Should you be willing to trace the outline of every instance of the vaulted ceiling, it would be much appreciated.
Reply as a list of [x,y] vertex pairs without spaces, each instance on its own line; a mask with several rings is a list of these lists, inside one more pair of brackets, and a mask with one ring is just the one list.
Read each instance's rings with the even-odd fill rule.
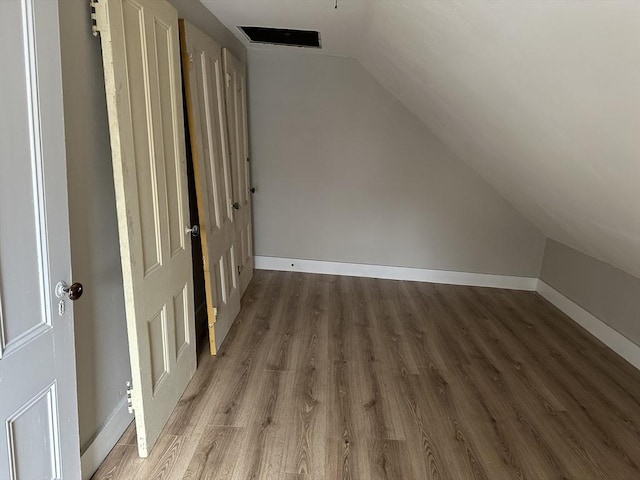
[[427,125],[444,143],[489,182],[545,235],[640,277],[640,2],[636,0],[565,1],[561,0],[339,0],[336,10],[334,0],[202,0],[205,5],[250,48],[286,49],[291,47],[251,46],[237,29],[238,24],[320,30],[323,48],[315,53],[353,57]]

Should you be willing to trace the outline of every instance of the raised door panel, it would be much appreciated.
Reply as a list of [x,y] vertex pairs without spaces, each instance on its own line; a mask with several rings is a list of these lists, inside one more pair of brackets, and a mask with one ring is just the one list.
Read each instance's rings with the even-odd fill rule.
[[[10,417],[6,421],[7,444],[10,468],[15,479],[54,479],[61,478],[62,462],[58,433],[59,429],[57,406],[59,400],[57,395],[56,384],[54,382],[32,398]],[[38,455],[40,461],[34,461],[34,454]]]

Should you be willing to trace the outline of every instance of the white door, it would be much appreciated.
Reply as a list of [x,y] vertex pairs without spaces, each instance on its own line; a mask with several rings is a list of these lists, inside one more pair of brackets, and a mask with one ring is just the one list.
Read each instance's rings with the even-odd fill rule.
[[196,365],[195,326],[187,181],[180,67],[178,20],[176,9],[164,0],[102,0],[94,4],[97,28],[101,36],[112,153],[133,387],[132,399],[136,422],[139,456],[147,456],[195,371]]
[[188,23],[181,20],[181,38],[186,99],[192,150],[204,262],[204,270],[209,322],[210,350],[215,355],[240,310],[240,296],[238,274],[235,264],[235,227],[234,222],[231,168],[228,155],[221,49],[219,45],[205,34]]
[[71,272],[59,33],[57,1],[0,0],[0,61],[3,66],[0,85],[0,479],[80,479],[80,463],[73,322],[73,308],[68,296],[61,293],[62,299],[56,298],[55,287],[58,281],[71,282]]
[[236,233],[236,268],[239,274],[240,290],[243,295],[253,275],[252,215],[251,200],[251,184],[248,150],[246,87],[246,70],[245,65],[235,58],[227,49],[223,49],[223,56],[226,81],[226,107],[229,143],[229,153],[232,165],[233,191]]

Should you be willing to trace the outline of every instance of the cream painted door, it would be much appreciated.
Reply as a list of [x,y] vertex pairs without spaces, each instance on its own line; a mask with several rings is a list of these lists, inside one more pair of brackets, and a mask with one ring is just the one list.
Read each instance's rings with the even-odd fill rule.
[[178,20],[176,9],[164,0],[101,0],[94,4],[97,28],[101,36],[114,174],[133,388],[132,399],[136,422],[138,449],[141,457],[147,456],[195,371],[196,363],[195,326],[187,183],[180,67]]
[[61,291],[61,298],[56,297],[55,286],[60,281],[71,282],[71,271],[66,166],[58,12],[58,1],[0,0],[0,60],[3,70],[0,76],[0,479],[78,479],[81,475],[77,409],[73,306],[68,296]]
[[236,59],[227,49],[223,49],[223,55],[226,84],[226,90],[225,94],[229,144],[229,151],[232,167],[234,210],[235,210],[236,244],[236,268],[239,274],[241,295],[245,291],[253,275],[252,213],[251,198],[251,185],[248,150],[246,87],[246,66]]
[[233,208],[231,166],[228,157],[221,48],[218,44],[205,34],[188,23],[180,20],[181,40],[186,99],[199,214],[209,325],[211,355],[215,355],[240,310],[240,295],[237,269],[235,265],[235,229]]

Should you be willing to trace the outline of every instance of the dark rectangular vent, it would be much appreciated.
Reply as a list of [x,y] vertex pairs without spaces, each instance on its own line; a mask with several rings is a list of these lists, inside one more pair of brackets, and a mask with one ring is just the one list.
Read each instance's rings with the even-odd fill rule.
[[241,26],[239,28],[247,35],[252,43],[258,43],[291,46],[313,48],[321,48],[319,31],[299,30],[263,27]]

